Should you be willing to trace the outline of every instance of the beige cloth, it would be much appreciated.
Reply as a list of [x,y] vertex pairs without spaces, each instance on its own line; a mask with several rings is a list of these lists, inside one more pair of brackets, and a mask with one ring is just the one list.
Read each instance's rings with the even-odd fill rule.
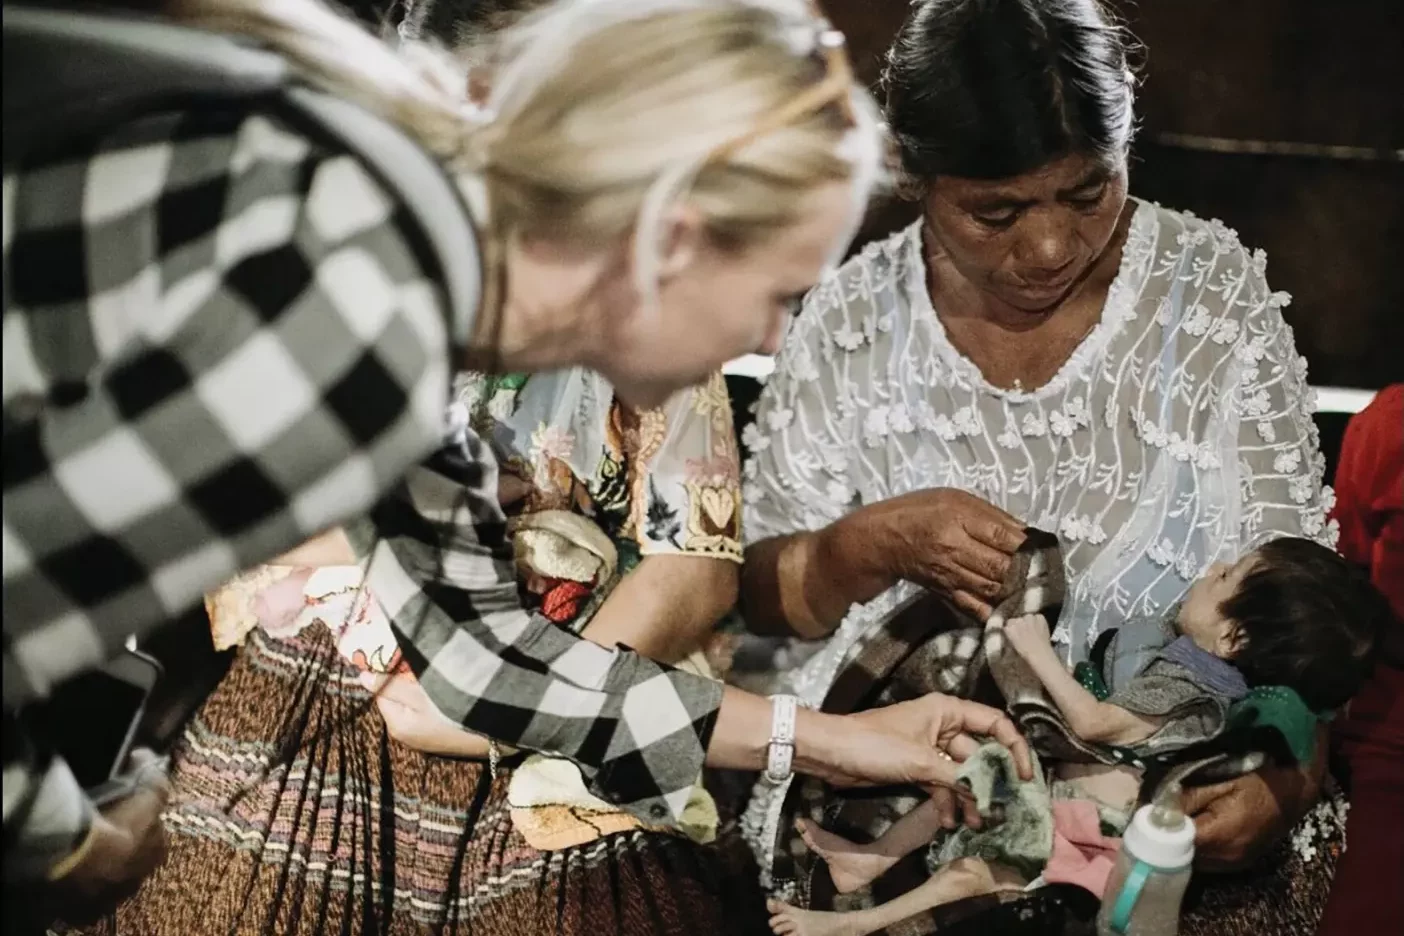
[[[647,827],[636,818],[588,792],[578,767],[566,760],[534,754],[514,771],[509,787],[508,800],[513,824],[533,848],[550,851],[582,845],[606,835]],[[715,841],[719,819],[715,803],[698,778],[677,826],[670,826],[701,845]],[[713,674],[703,653],[698,651],[679,664],[678,668],[709,677]]]

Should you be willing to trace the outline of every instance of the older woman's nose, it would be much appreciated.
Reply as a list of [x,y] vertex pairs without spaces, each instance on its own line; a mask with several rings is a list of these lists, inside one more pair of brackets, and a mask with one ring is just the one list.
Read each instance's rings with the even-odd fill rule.
[[1077,256],[1074,233],[1071,227],[1046,211],[1032,210],[1025,220],[1025,235],[1021,244],[1020,259],[1026,268],[1024,279],[1036,282],[1052,282],[1064,275]]

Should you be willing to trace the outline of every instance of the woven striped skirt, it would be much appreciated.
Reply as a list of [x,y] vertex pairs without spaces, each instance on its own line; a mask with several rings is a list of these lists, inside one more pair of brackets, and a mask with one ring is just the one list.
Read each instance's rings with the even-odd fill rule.
[[668,834],[638,831],[609,836],[580,847],[549,853],[533,850],[512,828],[506,805],[507,771],[492,779],[485,765],[419,754],[389,740],[376,706],[337,656],[324,628],[311,628],[286,641],[253,630],[226,677],[186,730],[171,759],[174,793],[165,818],[171,843],[168,861],[135,896],[92,932],[153,936],[472,933],[487,936],[652,936],[768,933],[762,897],[749,853],[729,826],[710,847]]

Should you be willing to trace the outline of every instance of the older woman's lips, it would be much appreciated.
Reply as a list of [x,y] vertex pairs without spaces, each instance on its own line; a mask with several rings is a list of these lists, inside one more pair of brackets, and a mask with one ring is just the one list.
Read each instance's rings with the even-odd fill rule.
[[1056,280],[1045,283],[1031,282],[1026,282],[1017,286],[1019,290],[1027,295],[1036,296],[1046,296],[1059,294],[1067,289],[1076,278],[1072,276],[1066,276]]

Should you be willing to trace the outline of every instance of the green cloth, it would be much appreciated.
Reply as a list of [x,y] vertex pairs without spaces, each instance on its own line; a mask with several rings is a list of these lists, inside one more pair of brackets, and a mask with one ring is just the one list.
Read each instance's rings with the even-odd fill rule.
[[1074,677],[1082,687],[1086,689],[1099,701],[1105,701],[1110,697],[1111,693],[1101,672],[1098,667],[1087,661],[1076,663],[1074,670]]
[[1276,731],[1286,743],[1287,748],[1298,763],[1311,763],[1314,757],[1318,725],[1323,718],[1309,708],[1296,691],[1284,686],[1266,686],[1251,689],[1247,695],[1230,708],[1226,730],[1268,729]]
[[1053,819],[1050,793],[1037,759],[1034,755],[1034,779],[1026,781],[1019,778],[1012,754],[1002,745],[991,743],[982,746],[963,764],[957,776],[959,781],[969,787],[985,825],[979,830],[961,828],[943,839],[932,853],[932,865],[940,865],[961,857],[976,857],[1010,866],[1031,880],[1038,876],[1051,855],[1053,840]]

